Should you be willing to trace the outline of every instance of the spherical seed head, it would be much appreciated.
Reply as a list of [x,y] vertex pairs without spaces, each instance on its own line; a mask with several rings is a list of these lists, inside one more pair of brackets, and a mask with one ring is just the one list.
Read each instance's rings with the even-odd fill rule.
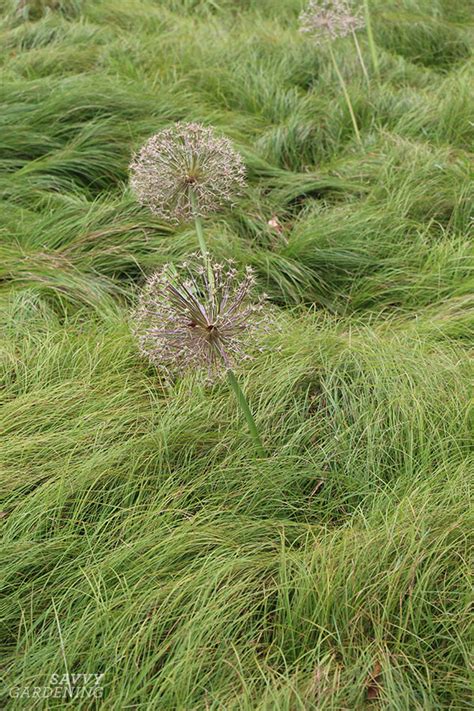
[[348,1],[346,0],[310,0],[309,4],[305,11],[300,15],[301,32],[307,33],[311,35],[317,44],[321,44],[325,41],[331,41],[338,38],[342,38],[364,27],[366,23],[360,12],[354,13]]
[[242,158],[227,138],[216,136],[212,129],[196,123],[178,123],[157,133],[148,140],[131,163],[131,186],[141,204],[148,206],[152,212],[166,221],[179,222],[192,220],[196,215],[205,216],[220,209],[242,191],[245,184],[245,169]]
[[265,305],[265,295],[253,300],[252,295],[255,279],[251,268],[247,268],[243,276],[239,276],[232,263],[212,264],[197,255],[193,255],[188,263],[181,264],[178,270],[168,264],[148,279],[135,314],[135,333],[138,338],[140,352],[154,364],[172,371],[207,369],[210,378],[214,378],[235,364],[252,357],[252,350],[261,350],[256,344],[257,336],[268,329],[271,322],[269,312]]

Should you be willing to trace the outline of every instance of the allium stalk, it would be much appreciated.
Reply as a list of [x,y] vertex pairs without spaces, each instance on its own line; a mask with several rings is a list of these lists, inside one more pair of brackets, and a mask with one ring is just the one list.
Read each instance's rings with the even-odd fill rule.
[[373,34],[371,19],[371,15],[369,5],[369,0],[364,0],[364,12],[366,27],[367,34],[371,55],[372,62],[375,73],[378,80],[380,80],[380,74],[377,50]]
[[338,66],[334,52],[331,44],[329,44],[329,51],[334,68],[342,89],[343,93],[349,112],[353,126],[355,135],[357,140],[360,146],[362,143],[360,133],[355,115],[353,108],[344,78]]
[[[182,372],[205,369],[209,379],[215,379],[225,374],[248,424],[251,434],[260,453],[264,451],[251,411],[232,369],[234,365],[251,357],[251,351],[256,349],[255,338],[268,328],[270,321],[268,311],[265,307],[265,295],[254,301],[251,296],[255,280],[252,270],[248,267],[244,276],[240,279],[232,263],[214,264],[198,255],[193,255],[190,262],[182,265],[178,271],[169,264],[149,278],[142,294],[135,316],[135,332],[138,338],[141,353],[153,363],[172,371]],[[212,283],[209,277],[209,268],[212,273]]]
[[352,30],[352,35],[359,61],[368,87],[370,87],[370,80],[369,75],[362,53],[357,37],[356,32]]
[[347,0],[310,0],[306,9],[300,16],[301,32],[310,34],[317,45],[328,44],[330,56],[344,96],[350,115],[357,141],[361,145],[361,137],[350,97],[342,74],[338,66],[332,46],[332,41],[352,34],[355,42],[359,57],[362,62],[364,72],[366,73],[365,67],[355,33],[359,29],[363,28],[365,23],[360,14],[352,12]]
[[190,197],[191,203],[194,213],[194,220],[196,233],[201,254],[207,269],[209,284],[211,291],[214,289],[214,277],[209,254],[204,236],[204,229],[202,219],[198,212],[197,198],[195,194],[191,193]]

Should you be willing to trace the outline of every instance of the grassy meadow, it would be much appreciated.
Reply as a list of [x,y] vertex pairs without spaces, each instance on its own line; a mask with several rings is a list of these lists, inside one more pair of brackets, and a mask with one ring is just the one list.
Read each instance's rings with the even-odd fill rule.
[[[0,0],[1,73],[0,192],[1,435],[0,704],[5,709],[149,709],[189,711],[280,711],[378,709],[406,711],[468,708],[471,701],[469,674],[469,478],[472,471],[468,409],[473,318],[472,239],[474,115],[473,6],[471,0],[371,0],[369,4],[378,65],[374,65],[365,29],[357,34],[368,82],[351,36],[332,45],[361,131],[359,143],[328,51],[297,30],[302,0]],[[268,455],[259,457],[226,381],[207,387],[188,374],[172,383],[140,357],[129,319],[146,276],[165,263],[181,261],[197,247],[193,225],[169,226],[138,204],[127,183],[130,158],[150,135],[177,121],[198,121],[229,137],[244,157],[249,184],[234,208],[208,219],[206,236],[213,255],[255,268],[259,291],[268,293],[278,326],[266,336],[266,350],[238,370]],[[30,698],[24,690],[49,686],[52,675],[105,673],[102,698]]]

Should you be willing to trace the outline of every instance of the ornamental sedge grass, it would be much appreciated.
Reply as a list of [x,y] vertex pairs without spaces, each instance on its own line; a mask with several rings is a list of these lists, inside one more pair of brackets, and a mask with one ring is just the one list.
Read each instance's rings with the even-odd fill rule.
[[[47,686],[52,674],[105,672],[103,707],[251,711],[362,708],[370,702],[392,709],[459,709],[468,707],[470,479],[468,400],[472,375],[467,356],[473,333],[472,286],[472,21],[469,1],[369,2],[380,77],[373,72],[371,49],[363,31],[357,34],[370,82],[369,91],[351,37],[334,45],[364,145],[358,147],[348,109],[326,50],[310,51],[297,21],[304,4],[295,0],[198,1],[103,0],[99,3],[57,1],[16,13],[17,2],[3,2],[0,161],[1,481],[1,703],[6,709],[31,708],[33,699],[11,697],[11,690]],[[233,259],[239,273],[252,266],[257,297],[267,292],[279,326],[266,336],[265,350],[239,368],[239,376],[268,455],[258,459],[227,384],[218,381],[204,388],[190,373],[171,382],[139,356],[130,318],[147,278],[166,264],[178,265],[197,249],[194,224],[172,225],[138,204],[128,186],[129,159],[152,135],[180,121],[212,126],[243,156],[249,185],[233,207],[206,218],[206,244],[216,262]],[[37,699],[37,709],[62,708],[62,699]],[[77,709],[91,709],[91,699],[75,699]]]

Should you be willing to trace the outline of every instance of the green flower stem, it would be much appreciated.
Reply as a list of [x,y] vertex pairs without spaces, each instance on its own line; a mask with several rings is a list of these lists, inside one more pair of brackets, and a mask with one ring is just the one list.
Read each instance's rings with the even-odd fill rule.
[[365,77],[368,86],[370,86],[370,81],[368,72],[363,57],[356,33],[353,30],[352,34],[357,53],[361,67]]
[[193,208],[195,228],[199,245],[205,264],[207,268],[209,284],[212,293],[215,287],[214,276],[212,269],[209,252],[205,241],[204,234],[203,224],[201,216],[197,213],[197,202],[195,194],[191,191],[191,203]]
[[202,220],[200,216],[196,215],[194,219],[195,227],[199,245],[202,255],[206,260],[208,256],[208,252],[206,243],[204,238],[204,234]]
[[361,138],[359,130],[355,116],[350,98],[347,89],[346,84],[340,71],[333,51],[331,43],[329,43],[329,50],[331,58],[343,92],[350,114],[352,121],[355,133],[357,140],[360,145],[362,144]]
[[371,55],[372,62],[375,73],[378,81],[380,81],[380,74],[378,58],[377,51],[374,39],[371,22],[371,17],[369,5],[369,0],[364,0],[364,11],[367,34]]
[[261,456],[266,456],[253,416],[245,396],[231,368],[226,370],[229,383],[234,393],[247,422],[252,437]]

